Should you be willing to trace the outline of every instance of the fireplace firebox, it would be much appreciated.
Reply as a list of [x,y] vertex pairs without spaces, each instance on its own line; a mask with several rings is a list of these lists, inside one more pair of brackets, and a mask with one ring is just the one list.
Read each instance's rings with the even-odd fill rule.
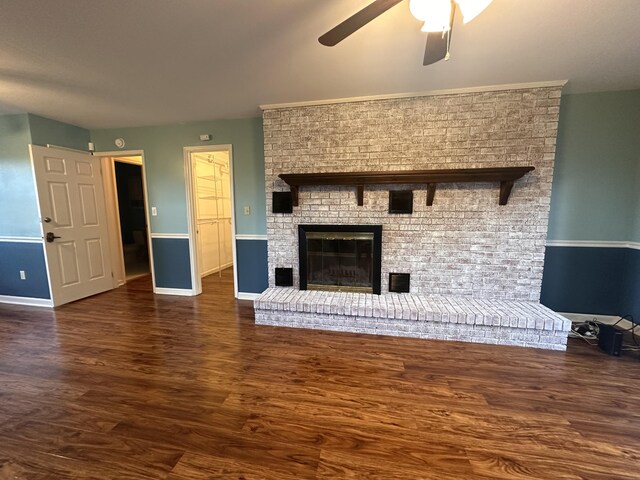
[[299,256],[300,290],[346,291],[381,294],[381,243],[382,225],[299,225]]

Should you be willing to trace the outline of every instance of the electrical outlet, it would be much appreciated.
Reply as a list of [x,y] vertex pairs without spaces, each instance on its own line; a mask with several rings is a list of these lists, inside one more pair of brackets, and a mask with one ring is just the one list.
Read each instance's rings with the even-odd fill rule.
[[244,206],[243,209],[243,214],[246,215],[250,215],[251,212],[250,207],[251,206]]
[[152,208],[151,206],[151,215],[153,216],[157,216],[157,209],[154,205]]
[[26,275],[24,270],[20,270],[19,275],[21,280],[25,280],[26,279]]

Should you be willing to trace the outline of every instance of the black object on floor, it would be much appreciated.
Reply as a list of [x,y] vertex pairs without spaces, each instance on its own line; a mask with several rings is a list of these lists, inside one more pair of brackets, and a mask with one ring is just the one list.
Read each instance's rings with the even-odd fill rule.
[[598,343],[599,347],[606,353],[610,355],[617,356],[621,356],[621,351],[623,336],[623,332],[614,326],[608,325],[599,325]]

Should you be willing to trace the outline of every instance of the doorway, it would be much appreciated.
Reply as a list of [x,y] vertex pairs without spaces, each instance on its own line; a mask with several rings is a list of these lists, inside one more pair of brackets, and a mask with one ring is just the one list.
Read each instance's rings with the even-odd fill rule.
[[112,255],[112,267],[114,274],[114,286],[120,286],[134,279],[148,275],[153,275],[151,248],[149,237],[149,226],[146,196],[145,174],[142,154],[135,152],[126,152],[118,156],[102,156],[105,194],[107,199],[107,214],[109,222],[110,240]]
[[185,147],[185,171],[189,217],[189,231],[192,266],[192,283],[196,295],[202,292],[203,278],[208,277],[205,281],[205,285],[220,285],[219,281],[211,282],[213,275],[228,285],[233,276],[234,292],[237,293],[235,250],[235,226],[234,217],[232,151],[230,144],[204,147]]
[[120,228],[120,236],[122,245],[125,279],[128,281],[138,277],[150,274],[150,265],[147,238],[147,225],[145,213],[145,206],[143,189],[141,157],[119,157],[114,159],[114,167]]

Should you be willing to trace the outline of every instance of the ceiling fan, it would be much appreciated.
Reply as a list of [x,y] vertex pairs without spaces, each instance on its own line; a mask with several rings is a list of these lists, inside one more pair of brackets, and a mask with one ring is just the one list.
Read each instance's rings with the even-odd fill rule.
[[[427,42],[423,61],[423,65],[430,65],[443,59],[448,60],[454,18],[457,7],[462,12],[464,23],[468,23],[486,8],[493,0],[409,0],[409,9],[414,16],[425,23],[420,31],[427,32]],[[375,0],[370,4],[330,30],[318,39],[320,43],[326,46],[333,46],[385,12],[404,0]]]

